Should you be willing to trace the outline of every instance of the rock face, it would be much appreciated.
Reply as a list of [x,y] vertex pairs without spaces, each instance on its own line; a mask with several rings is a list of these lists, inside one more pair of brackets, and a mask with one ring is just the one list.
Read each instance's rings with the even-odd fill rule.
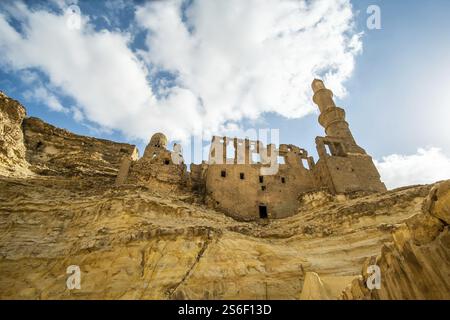
[[[7,134],[1,136],[0,170],[0,299],[340,299],[450,299],[450,243],[449,226],[450,180],[435,185],[415,186],[373,194],[361,192],[335,195],[324,191],[311,192],[300,195],[298,214],[282,219],[261,219],[254,221],[239,221],[205,206],[201,198],[203,167],[194,173],[201,178],[189,181],[195,192],[163,192],[148,181],[155,179],[169,187],[173,181],[164,176],[144,177],[146,183],[131,183],[138,161],[134,146],[80,136],[54,127],[34,118],[25,118],[25,110],[16,102],[1,95],[1,127]],[[154,148],[161,148],[160,159],[153,149],[148,149],[145,157],[165,168],[173,165],[162,143],[155,143]],[[367,266],[375,264],[381,269],[381,289],[367,289]],[[69,266],[79,266],[81,273],[80,289],[68,289]],[[23,120],[24,139],[20,128]]]
[[4,175],[25,176],[31,173],[28,169],[28,164],[25,159],[25,151],[26,151],[23,140],[22,123],[26,115],[26,110],[19,102],[8,97],[0,91],[0,174]]
[[[450,202],[450,180],[434,186],[425,201],[421,212],[406,220],[393,235],[393,241],[383,246],[381,254],[370,258],[365,261],[361,277],[353,281],[343,294],[343,299],[450,299],[450,234],[448,222],[444,219],[448,217]],[[381,289],[371,291],[367,289],[366,282],[370,275],[366,272],[367,266],[377,264],[381,271]]]
[[[377,261],[383,272],[382,289],[371,295],[358,294],[356,287],[345,298],[449,298],[448,281],[448,227],[434,218],[424,222],[410,220],[413,215],[423,216],[422,206],[431,186],[421,186],[353,199],[336,199],[288,218],[269,222],[241,222],[194,203],[191,198],[166,195],[162,197],[142,187],[122,186],[113,188],[96,184],[93,178],[36,177],[32,179],[0,178],[0,230],[0,298],[55,299],[278,299],[337,299],[352,279],[357,279],[362,267],[370,257],[379,255],[383,257]],[[81,290],[68,290],[66,286],[66,268],[71,265],[78,265],[81,270]],[[399,250],[391,243],[398,243],[405,224],[417,227],[418,238],[427,244],[417,244],[407,240]],[[405,296],[414,281],[420,285],[421,295]],[[413,271],[407,273],[409,263]]]
[[127,156],[131,156],[135,151],[135,146],[123,143],[118,143],[106,140],[99,139],[81,136],[71,133],[66,130],[60,129],[48,124],[37,118],[28,118],[24,120],[23,128],[24,132],[24,141],[26,148],[26,158],[30,164],[33,171],[40,175],[53,176],[94,176],[107,177],[113,179],[117,176],[119,166],[122,159]]

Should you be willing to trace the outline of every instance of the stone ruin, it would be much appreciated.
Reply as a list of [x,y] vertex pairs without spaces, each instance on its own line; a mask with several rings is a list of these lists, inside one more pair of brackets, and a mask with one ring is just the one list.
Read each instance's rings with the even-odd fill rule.
[[[213,136],[208,161],[204,161],[200,164],[191,164],[189,173],[182,158],[180,145],[175,144],[173,152],[167,149],[167,138],[161,132],[153,135],[142,158],[138,159],[137,149],[123,159],[116,180],[117,185],[129,184],[146,186],[160,192],[174,192],[184,190],[195,192],[206,205],[239,219],[248,220],[271,218],[282,218],[297,214],[299,207],[299,197],[303,194],[311,192],[326,191],[332,194],[344,194],[356,192],[384,192],[386,188],[370,156],[356,142],[345,119],[345,111],[334,104],[332,91],[326,88],[322,81],[317,79],[312,82],[313,100],[320,110],[319,123],[325,130],[325,137],[317,137],[315,141],[319,159],[316,163],[306,150],[293,145],[280,144],[278,149],[271,143],[266,148],[262,142],[253,140]],[[227,153],[227,149],[231,144],[234,149],[231,159]],[[259,155],[260,161],[253,161],[254,154]],[[285,161],[278,161],[281,157]]]

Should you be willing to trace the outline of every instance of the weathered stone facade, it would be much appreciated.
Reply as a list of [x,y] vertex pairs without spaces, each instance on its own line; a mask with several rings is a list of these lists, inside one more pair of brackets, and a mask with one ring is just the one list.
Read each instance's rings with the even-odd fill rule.
[[[158,191],[193,190],[211,207],[222,211],[233,217],[245,220],[252,220],[260,218],[284,218],[295,214],[299,208],[299,196],[305,193],[323,190],[333,194],[343,194],[360,191],[367,192],[381,192],[386,190],[372,159],[355,141],[345,119],[345,111],[334,104],[332,92],[326,88],[321,80],[313,80],[312,87],[314,93],[313,100],[320,109],[319,123],[325,128],[326,137],[316,137],[316,143],[319,159],[317,164],[306,150],[293,145],[280,144],[278,150],[274,144],[265,145],[260,141],[214,136],[211,142],[211,148],[208,161],[198,165],[191,164],[189,174],[180,154],[166,149],[168,139],[160,132],[153,136],[141,159],[137,160],[130,156],[124,159],[116,183],[144,185]],[[233,155],[226,154],[230,144],[233,148]],[[260,161],[252,161],[254,153],[259,156]],[[174,163],[173,157],[181,160]],[[278,158],[283,158],[282,162],[278,162]]]
[[[345,119],[345,111],[341,108],[337,107],[332,99],[333,93],[325,87],[322,81],[317,79],[313,81],[312,86],[314,93],[313,100],[319,107],[320,111],[319,122],[325,129],[326,137],[316,137],[316,144],[319,160],[316,165],[316,175],[319,185],[325,187],[332,193],[344,193],[358,191],[370,191],[379,192],[387,190],[385,186],[381,181],[379,173],[374,165],[371,157],[356,143]],[[328,146],[330,153],[327,153]]]
[[163,133],[155,133],[152,137],[145,150],[143,157],[137,160],[137,153],[125,157],[122,161],[116,181],[116,185],[128,184],[139,185],[148,187],[162,193],[182,191],[187,187],[188,176],[181,152],[177,151],[178,145],[175,144],[173,151],[167,150],[167,139]]

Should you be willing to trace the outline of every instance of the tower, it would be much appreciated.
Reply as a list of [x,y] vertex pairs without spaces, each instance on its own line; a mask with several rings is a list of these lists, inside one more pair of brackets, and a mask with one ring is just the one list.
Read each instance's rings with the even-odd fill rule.
[[336,106],[333,100],[333,95],[332,91],[326,88],[322,80],[315,79],[312,83],[312,89],[314,93],[313,98],[314,103],[318,105],[320,112],[318,120],[320,124],[325,129],[326,137],[316,137],[316,145],[319,156],[319,160],[316,167],[317,168],[316,175],[320,185],[327,188],[334,193],[344,193],[356,191],[372,191],[379,192],[387,190],[385,186],[381,181],[379,173],[371,158],[364,149],[358,146],[350,130],[349,125],[345,119],[345,110]]
[[314,93],[313,98],[314,103],[318,105],[320,111],[320,115],[318,120],[321,126],[323,126],[327,137],[340,139],[345,146],[348,152],[366,154],[365,150],[357,145],[353,136],[350,130],[349,125],[345,119],[345,110],[336,106],[333,100],[333,92],[326,88],[322,80],[315,79],[312,83],[312,88]]
[[161,133],[157,133],[152,136],[148,145],[146,146],[143,157],[146,158],[152,158],[156,155],[166,150],[168,141],[166,136]]

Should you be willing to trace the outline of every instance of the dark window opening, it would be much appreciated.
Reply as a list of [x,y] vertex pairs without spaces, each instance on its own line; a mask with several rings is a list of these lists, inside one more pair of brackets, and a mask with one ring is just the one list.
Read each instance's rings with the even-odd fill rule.
[[263,205],[260,205],[259,208],[259,216],[261,219],[265,219],[268,218],[267,206]]
[[166,159],[165,161],[164,159],[164,164],[167,165],[171,164],[170,163],[170,161]]
[[221,177],[226,177],[226,172],[227,171],[223,170],[221,172]]
[[262,183],[264,182],[264,177],[263,176],[259,176],[259,182]]
[[284,184],[286,181],[284,177],[282,177],[281,180],[282,183]]
[[244,173],[240,173],[240,179],[243,180],[244,180],[245,176]]
[[261,189],[263,191],[267,190],[266,189],[266,186],[262,186]]

